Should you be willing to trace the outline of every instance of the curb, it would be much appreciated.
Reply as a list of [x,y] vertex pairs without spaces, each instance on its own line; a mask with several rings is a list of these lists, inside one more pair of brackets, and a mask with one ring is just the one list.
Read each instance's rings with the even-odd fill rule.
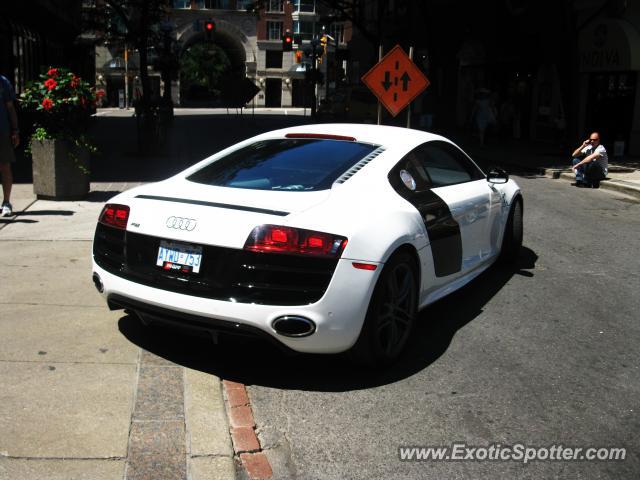
[[[600,188],[620,192],[634,197],[640,200],[640,187],[628,184],[623,180],[612,179],[610,180],[604,180],[600,182]],[[575,181],[575,176],[571,173],[553,172],[553,178],[560,178],[572,181]]]
[[269,461],[262,449],[256,433],[256,426],[249,398],[244,384],[226,380],[222,381],[226,397],[231,437],[235,455],[246,471],[250,480],[266,480],[272,478],[273,471]]

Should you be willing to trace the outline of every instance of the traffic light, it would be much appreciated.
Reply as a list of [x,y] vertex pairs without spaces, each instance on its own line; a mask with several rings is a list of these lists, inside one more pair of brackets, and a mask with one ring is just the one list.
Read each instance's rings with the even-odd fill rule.
[[204,27],[205,35],[207,40],[212,40],[214,32],[215,32],[215,22],[212,20],[208,20],[204,22]]
[[301,50],[297,50],[295,53],[295,61],[297,64],[301,64],[302,63],[303,51]]
[[290,31],[287,30],[282,37],[282,45],[283,51],[292,51],[293,43],[293,37]]

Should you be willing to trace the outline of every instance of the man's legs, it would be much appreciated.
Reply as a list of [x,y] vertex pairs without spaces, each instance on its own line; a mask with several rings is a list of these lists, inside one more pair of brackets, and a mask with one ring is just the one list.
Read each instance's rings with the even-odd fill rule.
[[10,202],[10,196],[12,188],[13,180],[12,171],[10,162],[0,162],[0,173],[2,177],[3,197],[3,202]]
[[0,215],[5,216],[9,216],[13,215],[13,210],[12,206],[10,202],[10,197],[12,186],[13,180],[11,166],[11,162],[0,162],[0,175],[2,176],[3,196],[3,201],[0,207]]
[[12,170],[11,164],[14,160],[14,155],[13,146],[10,138],[8,134],[6,135],[0,135],[0,174],[2,178],[3,196],[3,201],[1,207],[1,215],[6,216],[12,215],[12,208],[10,204],[10,198],[13,181]]
[[[585,181],[585,166],[581,166],[577,168],[575,173],[576,177],[576,182],[579,183],[584,183]],[[577,158],[573,158],[572,161],[572,166],[574,166],[578,164],[581,160],[582,159]]]
[[595,161],[589,164],[585,170],[585,182],[592,187],[598,188],[601,180],[606,178],[603,168]]

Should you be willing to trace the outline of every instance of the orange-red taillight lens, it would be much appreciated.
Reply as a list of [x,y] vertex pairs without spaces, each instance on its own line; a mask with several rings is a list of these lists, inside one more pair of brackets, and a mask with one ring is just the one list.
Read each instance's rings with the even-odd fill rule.
[[318,256],[323,257],[339,258],[348,241],[345,237],[327,233],[290,227],[271,225],[262,225],[255,228],[249,236],[244,246],[245,250],[260,252],[283,253]]
[[116,204],[106,204],[99,218],[99,222],[105,225],[120,229],[126,229],[127,224],[130,212],[129,206]]

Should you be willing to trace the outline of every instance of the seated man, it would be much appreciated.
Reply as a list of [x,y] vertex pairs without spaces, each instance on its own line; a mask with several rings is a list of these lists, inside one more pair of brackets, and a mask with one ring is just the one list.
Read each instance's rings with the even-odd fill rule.
[[608,170],[608,158],[606,150],[604,146],[600,144],[600,136],[598,132],[593,132],[587,140],[573,152],[572,169],[576,176],[576,186],[598,188],[600,181],[606,177]]

